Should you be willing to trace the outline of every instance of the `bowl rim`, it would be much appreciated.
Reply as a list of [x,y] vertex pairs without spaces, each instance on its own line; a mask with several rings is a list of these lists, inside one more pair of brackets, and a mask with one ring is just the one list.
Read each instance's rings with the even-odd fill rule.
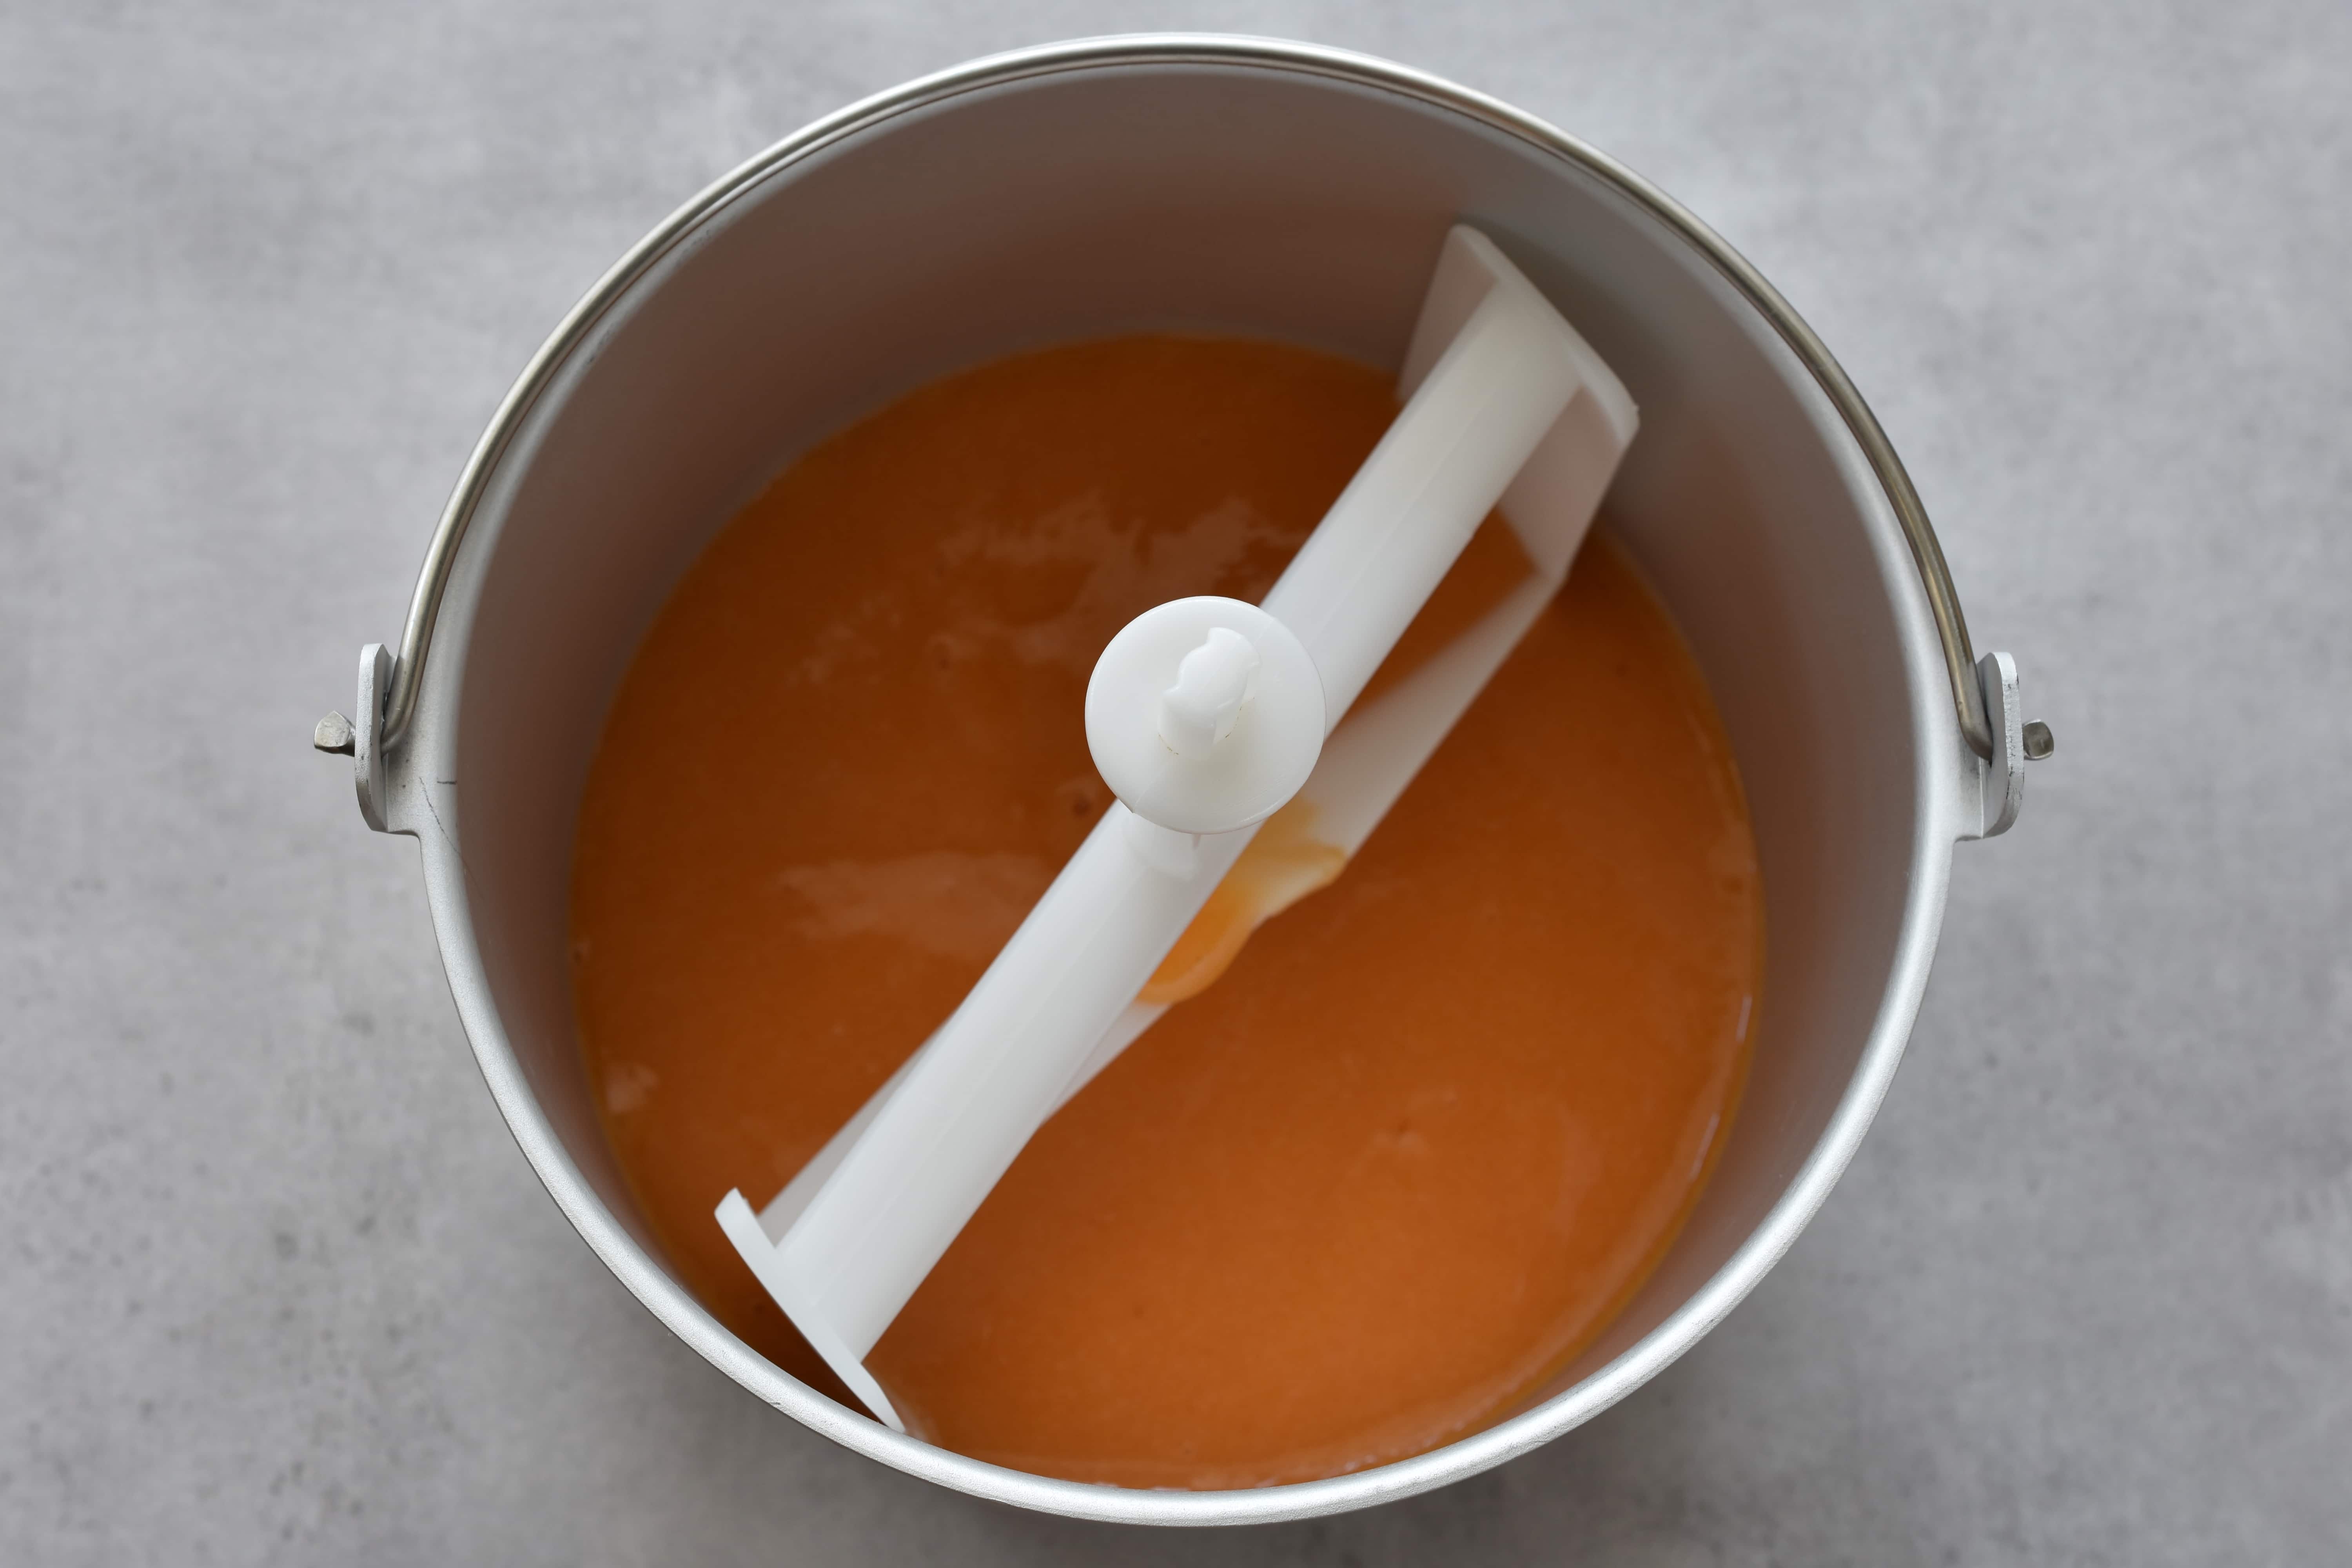
[[[384,714],[384,745],[407,796],[452,733],[446,721],[417,726],[425,654],[470,522],[530,413],[606,315],[700,226],[773,174],[852,135],[979,90],[1071,72],[1140,66],[1211,65],[1320,77],[1379,89],[1469,116],[1597,174],[1694,246],[1725,275],[1798,357],[1853,437],[1908,544],[1923,600],[1897,599],[1896,628],[1908,663],[1944,662],[1953,674],[1956,730],[1914,722],[1919,762],[1907,889],[1885,990],[1849,1083],[1811,1150],[1764,1218],[1710,1279],[1633,1346],[1574,1385],[1493,1426],[1420,1455],[1332,1478],[1254,1489],[1197,1491],[1133,1489],[1059,1479],[992,1465],[895,1432],[803,1384],[740,1341],[658,1266],[594,1193],[547,1118],[511,1047],[480,954],[459,841],[436,816],[428,831],[407,811],[394,828],[420,838],[428,899],[448,984],[486,1084],[523,1153],[568,1221],[627,1289],[688,1346],[762,1401],[850,1450],[957,1491],[1038,1511],[1099,1521],[1176,1525],[1255,1524],[1323,1516],[1401,1499],[1461,1480],[1533,1449],[1605,1411],[1679,1359],[1758,1285],[1820,1208],[1860,1143],[1895,1071],[1924,993],[1946,899],[1956,823],[1966,821],[1961,767],[1973,761],[1963,689],[1982,706],[1943,555],[1882,430],[1826,348],[1751,266],[1671,198],[1607,155],[1504,103],[1405,66],[1323,46],[1232,35],[1156,33],[1080,39],[987,56],[901,85],[818,120],[717,180],[641,240],[580,301],[529,363],[474,450],[428,550]],[[1938,579],[1952,614],[1939,610]]]

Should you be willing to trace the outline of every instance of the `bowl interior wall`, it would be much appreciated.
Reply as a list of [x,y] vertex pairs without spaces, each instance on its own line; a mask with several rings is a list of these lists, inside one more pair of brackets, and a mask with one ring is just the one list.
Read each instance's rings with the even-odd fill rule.
[[1919,701],[1891,601],[1916,591],[1868,474],[1799,365],[1699,258],[1620,195],[1556,155],[1448,110],[1339,79],[1235,67],[1122,66],[995,87],[860,130],[746,190],[636,285],[533,410],[474,527],[427,675],[425,703],[446,735],[476,939],[517,1061],[588,1184],[659,1261],[590,1107],[569,986],[565,925],[573,819],[613,687],[673,582],[734,509],[805,444],[935,374],[1022,347],[1140,328],[1180,328],[1280,337],[1395,365],[1446,226],[1476,223],[1529,273],[1624,378],[1643,421],[1606,514],[1664,596],[1704,667],[1738,751],[1764,866],[1769,950],[1751,1081],[1718,1172],[1669,1258],[1608,1332],[1544,1394],[1565,1388],[1651,1331],[1722,1267],[1780,1197],[1841,1102],[1887,991],[1919,823]]

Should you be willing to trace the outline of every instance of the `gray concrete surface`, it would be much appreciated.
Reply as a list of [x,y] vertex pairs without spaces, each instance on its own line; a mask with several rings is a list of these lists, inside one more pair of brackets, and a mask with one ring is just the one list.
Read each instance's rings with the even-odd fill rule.
[[[2338,0],[2217,5],[1500,0],[1482,5],[765,3],[13,4],[0,6],[0,1560],[10,1563],[2319,1563],[2352,1561],[2352,11]],[[969,1502],[850,1458],[755,1404],[665,1334],[604,1272],[543,1196],[483,1094],[438,973],[413,844],[362,832],[345,769],[307,751],[310,721],[347,697],[355,646],[394,634],[431,521],[496,398],[563,310],[630,241],[713,174],[817,113],[919,71],[1011,44],[1163,24],[1300,35],[1407,59],[1515,100],[1622,155],[1707,215],[1807,311],[1878,405],[1939,521],[1981,646],[2014,648],[2062,745],[2011,838],[1962,849],[1939,967],[1908,1063],[1865,1151],[1801,1245],[1720,1332],[1630,1404],[1530,1458],[1454,1489],[1354,1518],[1213,1537],[1080,1526]]]

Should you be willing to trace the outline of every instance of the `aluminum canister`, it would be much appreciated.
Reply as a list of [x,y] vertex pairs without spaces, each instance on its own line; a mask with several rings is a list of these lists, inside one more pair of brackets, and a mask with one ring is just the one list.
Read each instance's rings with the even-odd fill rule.
[[[1660,191],[1594,150],[1507,106],[1404,68],[1318,47],[1250,39],[1158,35],[1057,45],[982,60],[884,93],[813,125],[719,180],[644,240],[575,309],[525,370],[474,453],[431,544],[402,645],[362,652],[357,716],[321,723],[320,744],[352,751],[370,825],[417,837],[446,973],[488,1087],[526,1156],[585,1241],[656,1317],[746,1389],[823,1435],[882,1462],[981,1497],[1072,1516],[1159,1523],[1250,1523],[1350,1510],[1471,1476],[1580,1425],[1657,1374],[1750,1291],[1810,1218],[1855,1150],[1897,1064],[1929,971],[1955,842],[2006,829],[2047,730],[2021,722],[2008,658],[1975,658],[1936,538],[1891,447],[1826,348],[1746,261]],[[803,1385],[740,1342],[679,1284],[631,1198],[595,1116],[573,1016],[565,932],[573,823],[608,701],[667,590],[740,501],[812,440],[937,374],[1024,347],[1129,330],[1197,329],[1285,339],[1393,365],[1445,229],[1460,219],[1492,236],[1575,323],[1633,390],[1643,421],[1604,515],[1666,601],[1704,670],[1738,755],[1761,863],[1769,949],[1745,1099],[1714,1177],[1664,1260],[1595,1343],[1486,1428],[1418,1457],[1329,1479],[1242,1491],[1137,1490],[1055,1480],[992,1466],[896,1434]]]

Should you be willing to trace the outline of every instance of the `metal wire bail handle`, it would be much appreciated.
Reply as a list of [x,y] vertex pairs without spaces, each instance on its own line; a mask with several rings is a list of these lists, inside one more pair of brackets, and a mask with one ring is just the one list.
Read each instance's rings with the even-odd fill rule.
[[457,552],[494,468],[557,371],[630,287],[705,220],[778,171],[857,130],[983,87],[1102,65],[1217,64],[1302,72],[1373,87],[1440,106],[1528,142],[1581,168],[1694,247],[1761,314],[1806,369],[1857,441],[1895,516],[1918,570],[1943,653],[1958,728],[1971,752],[2007,780],[1990,779],[1985,836],[2004,830],[2015,817],[2021,763],[2052,756],[2055,739],[2047,723],[2015,718],[2016,674],[2006,654],[1976,658],[1946,558],[1916,489],[1874,413],[1819,336],[1751,263],[1677,201],[1625,165],[1549,124],[1481,94],[1388,62],[1273,40],[1102,38],[974,62],[851,105],[777,144],[705,189],[623,258],[577,306],[526,367],[472,455],[428,547],[396,660],[373,645],[362,655],[361,722],[331,711],[314,729],[316,749],[369,762],[359,781],[363,815],[380,830],[383,756],[403,740],[415,714],[427,653]]

